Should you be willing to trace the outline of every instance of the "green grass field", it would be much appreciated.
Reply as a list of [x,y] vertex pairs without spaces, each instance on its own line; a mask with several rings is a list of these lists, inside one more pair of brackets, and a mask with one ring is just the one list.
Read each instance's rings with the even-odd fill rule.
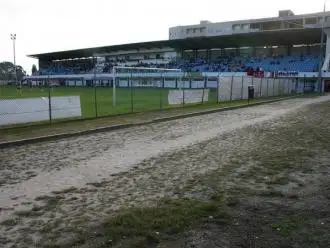
[[[80,96],[83,117],[87,118],[99,116],[98,117],[135,112],[140,112],[142,111],[166,109],[172,107],[183,107],[181,106],[168,105],[168,95],[169,89],[153,88],[116,88],[116,105],[114,108],[112,103],[113,89],[108,87],[99,87],[95,88],[85,87],[56,87],[50,90],[51,96]],[[31,89],[27,87],[23,87],[21,96],[18,92],[15,86],[8,86],[6,87],[0,87],[0,99],[28,98],[37,97],[47,97],[49,94],[49,89],[45,88],[41,89],[36,87]],[[209,97],[208,103],[215,103],[217,98],[216,95],[216,91],[211,91]]]

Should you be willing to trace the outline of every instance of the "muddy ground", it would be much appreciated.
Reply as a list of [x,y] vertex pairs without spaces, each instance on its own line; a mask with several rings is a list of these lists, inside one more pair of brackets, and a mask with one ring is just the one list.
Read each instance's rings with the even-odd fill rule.
[[329,185],[330,97],[325,97],[309,99],[294,99],[277,103],[174,121],[119,131],[1,150],[0,157],[0,244],[4,247],[198,247],[330,247],[330,189]]

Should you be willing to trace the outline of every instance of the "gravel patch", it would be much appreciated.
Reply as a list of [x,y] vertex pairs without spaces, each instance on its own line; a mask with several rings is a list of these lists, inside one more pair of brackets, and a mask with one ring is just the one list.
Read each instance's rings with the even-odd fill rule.
[[252,132],[246,132],[249,127],[262,124],[268,126],[270,131],[275,130],[277,125],[285,125],[279,119],[314,103],[330,100],[329,96],[310,99],[293,99],[281,102],[179,120],[105,133],[91,135],[51,142],[47,142],[0,150],[0,220],[13,225],[2,225],[1,230],[4,247],[9,247],[14,243],[18,244],[22,243],[31,244],[55,239],[59,246],[75,238],[69,232],[65,234],[65,230],[73,230],[78,233],[87,221],[92,225],[123,206],[135,206],[142,203],[147,204],[164,195],[175,195],[189,181],[209,171],[220,168],[228,163],[233,154],[249,149],[246,145],[259,138]]

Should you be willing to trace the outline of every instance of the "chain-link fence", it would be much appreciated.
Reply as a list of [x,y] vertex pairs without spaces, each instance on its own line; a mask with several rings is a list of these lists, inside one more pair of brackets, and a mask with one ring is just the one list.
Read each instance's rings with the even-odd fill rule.
[[138,112],[193,106],[197,104],[211,104],[232,102],[243,103],[248,99],[248,85],[254,85],[254,98],[263,98],[294,94],[313,90],[313,83],[307,87],[305,79],[280,78],[226,77],[181,77],[137,77],[132,75],[127,77],[105,78],[96,76],[90,79],[79,78],[61,79],[56,79],[48,77],[31,81],[18,85],[2,82],[0,86],[0,127],[29,123],[56,122],[64,120],[93,118]]

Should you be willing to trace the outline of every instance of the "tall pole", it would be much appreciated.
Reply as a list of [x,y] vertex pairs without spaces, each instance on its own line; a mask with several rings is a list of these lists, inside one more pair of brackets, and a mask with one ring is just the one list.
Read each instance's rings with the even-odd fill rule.
[[326,1],[328,0],[325,0],[324,3],[323,10],[323,14],[321,30],[320,51],[319,60],[319,80],[318,78],[319,84],[319,92],[322,93],[323,91],[323,82],[322,75],[323,57],[323,52],[324,34],[325,15],[326,9]]
[[97,96],[96,80],[96,62],[97,64],[96,60],[97,62],[95,55],[93,55],[93,59],[94,69],[93,68],[94,75],[94,81],[93,79],[94,85],[94,100],[95,114],[96,119],[98,116],[98,111]]
[[116,105],[116,67],[114,66],[112,70],[112,74],[113,86],[113,107],[117,106]]
[[10,35],[12,42],[13,40],[13,52],[14,68],[15,80],[15,84],[17,84],[17,75],[16,60],[16,34],[12,34]]

